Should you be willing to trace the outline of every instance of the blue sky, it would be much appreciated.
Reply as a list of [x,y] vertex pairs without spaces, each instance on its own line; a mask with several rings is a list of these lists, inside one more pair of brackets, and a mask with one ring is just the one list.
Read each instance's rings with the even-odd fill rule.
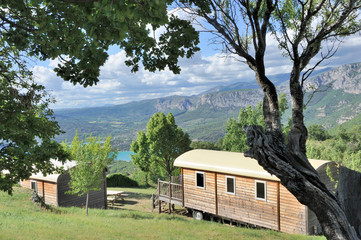
[[[131,73],[130,69],[124,65],[125,55],[123,51],[114,47],[109,51],[110,57],[102,68],[101,66],[100,81],[96,86],[85,88],[78,85],[76,86],[57,77],[52,69],[58,64],[58,60],[43,62],[33,66],[34,77],[37,82],[44,85],[50,94],[58,101],[50,107],[55,109],[64,108],[78,108],[120,104],[129,102],[162,97],[173,95],[184,95],[188,96],[192,95],[199,94],[213,87],[221,85],[228,85],[236,82],[247,81],[253,81],[254,77],[254,73],[249,69],[247,65],[238,61],[232,57],[222,55],[219,50],[222,47],[209,44],[210,35],[202,32],[200,46],[201,50],[190,59],[180,59],[179,63],[182,69],[181,74],[175,75],[168,70],[160,72],[152,73],[146,71],[142,69],[136,73]],[[361,36],[358,34],[344,40],[335,56],[331,60],[325,61],[321,67],[333,67],[348,63],[361,62]],[[273,39],[269,37],[268,41],[266,57],[266,74],[271,75],[285,73],[289,73],[292,64],[288,58],[282,57],[277,42]]]

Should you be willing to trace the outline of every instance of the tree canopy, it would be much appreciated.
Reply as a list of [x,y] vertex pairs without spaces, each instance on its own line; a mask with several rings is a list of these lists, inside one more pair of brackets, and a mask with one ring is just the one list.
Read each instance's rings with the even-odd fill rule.
[[330,137],[326,130],[324,129],[322,125],[311,125],[308,127],[309,139],[312,140],[316,140],[323,141]]
[[217,150],[221,150],[221,148],[219,147],[217,143],[210,142],[198,141],[192,141],[190,147],[193,149],[204,149]]
[[191,142],[187,133],[184,133],[182,129],[176,125],[174,117],[170,112],[166,117],[164,113],[157,113],[152,116],[147,125],[146,133],[142,132],[138,132],[138,136],[136,140],[132,142],[131,149],[135,154],[131,155],[132,162],[144,171],[149,171],[151,165],[153,164],[160,167],[167,172],[168,176],[170,177],[176,168],[173,164],[175,159],[180,155],[190,149]]
[[[180,69],[177,63],[179,57],[191,57],[195,51],[198,51],[198,34],[189,22],[167,14],[167,8],[173,0],[159,1],[148,1],[136,2],[132,1],[62,0],[16,0],[12,1],[2,0],[0,4],[0,28],[2,32],[1,38],[6,44],[31,57],[36,57],[42,60],[59,58],[62,62],[55,69],[58,75],[67,81],[85,86],[91,86],[99,81],[99,68],[104,64],[108,57],[107,49],[111,46],[119,46],[120,49],[124,49],[128,58],[126,64],[132,67],[132,71],[138,71],[140,62],[148,70],[153,71],[168,68],[175,73],[179,73]],[[161,27],[165,25],[165,30],[161,32],[159,38],[155,38],[151,33]]]
[[80,142],[78,134],[77,132],[70,146],[67,142],[63,142],[63,146],[66,151],[69,152],[71,160],[76,161],[76,166],[70,169],[69,172],[71,178],[70,183],[70,189],[68,194],[77,194],[80,196],[86,194],[86,213],[88,216],[88,208],[89,192],[94,191],[101,190],[100,185],[106,181],[104,172],[108,164],[112,162],[115,157],[113,150],[110,143],[112,137],[108,136],[103,144],[100,137],[97,138],[91,135]]
[[[314,138],[307,142],[307,153],[308,157],[316,159],[320,159],[331,160],[350,169],[361,172],[361,126],[360,125],[350,128],[352,129],[347,130],[342,127],[339,127],[337,133],[331,137],[325,130],[316,132],[318,137],[319,138]],[[321,130],[320,125],[315,125],[317,130]],[[311,134],[313,130],[310,130],[310,136]]]
[[[265,126],[264,120],[262,112],[262,102],[259,102],[255,108],[249,106],[245,108],[241,108],[239,113],[238,120],[231,118],[227,120],[226,127],[227,132],[223,138],[222,143],[222,150],[230,151],[235,152],[242,152],[247,151],[248,147],[246,143],[247,139],[246,134],[244,128],[251,125],[259,125],[263,127]],[[282,116],[287,109],[288,109],[288,105],[287,101],[286,94],[279,94],[279,101],[280,115]]]
[[0,127],[0,190],[5,191],[11,194],[13,190],[13,185],[20,181],[28,178],[32,175],[41,171],[44,174],[50,174],[56,169],[49,161],[51,158],[63,161],[67,156],[58,143],[53,140],[56,135],[62,132],[53,115],[53,111],[49,108],[49,104],[54,101],[47,93],[43,86],[36,84],[33,79],[32,73],[26,68],[26,64],[23,60],[20,52],[6,43],[2,37],[0,37]]

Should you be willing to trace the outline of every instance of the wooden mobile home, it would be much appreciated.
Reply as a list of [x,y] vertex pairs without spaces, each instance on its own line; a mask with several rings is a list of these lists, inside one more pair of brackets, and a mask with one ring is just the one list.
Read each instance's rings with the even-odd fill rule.
[[[67,194],[66,192],[70,190],[69,183],[71,179],[70,175],[68,171],[71,168],[76,167],[75,162],[71,161],[64,165],[65,173],[61,174],[52,174],[45,176],[40,173],[32,175],[29,179],[21,182],[21,186],[27,188],[32,189],[37,192],[38,196],[42,198],[46,204],[56,206],[60,206],[67,207],[74,206],[81,207],[85,206],[86,195],[80,196]],[[104,183],[100,186],[101,190],[95,191],[90,192],[89,197],[89,208],[107,208],[106,183],[106,174],[104,170],[103,175]],[[59,165],[59,162],[52,160],[53,164]]]
[[[302,204],[282,185],[277,177],[271,175],[262,168],[255,159],[244,157],[243,153],[238,153],[207,150],[193,150],[183,154],[176,159],[174,165],[181,168],[182,202],[184,207],[193,210],[193,213],[202,217],[202,214],[219,217],[231,221],[250,224],[275,230],[288,233],[307,234],[319,234],[321,230],[315,214]],[[334,184],[329,178],[326,172],[327,165],[335,178],[337,171],[337,167],[334,162],[318,160],[310,160],[310,162],[320,175],[322,181],[332,190],[334,190]]]

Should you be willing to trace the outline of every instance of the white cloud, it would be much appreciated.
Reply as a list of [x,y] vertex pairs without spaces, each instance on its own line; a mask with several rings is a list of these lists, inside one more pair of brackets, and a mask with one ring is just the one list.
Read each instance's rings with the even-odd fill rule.
[[[107,104],[120,104],[132,101],[137,101],[145,99],[162,97],[172,95],[193,95],[198,94],[218,85],[228,85],[236,82],[245,81],[252,81],[254,78],[254,74],[245,63],[239,61],[235,58],[229,57],[219,54],[214,54],[206,57],[200,52],[196,54],[190,59],[180,59],[179,63],[182,69],[181,74],[176,75],[168,70],[152,73],[146,71],[141,68],[138,73],[131,73],[131,69],[124,64],[126,57],[124,52],[122,51],[111,55],[105,65],[101,67],[100,80],[98,84],[94,86],[85,88],[62,80],[52,70],[54,66],[57,66],[57,60],[50,61],[47,66],[37,66],[33,67],[34,76],[37,82],[44,85],[48,90],[52,90],[52,94],[58,101],[52,108],[63,108],[86,107],[101,106]],[[345,39],[335,56],[329,61],[323,65],[334,66],[354,62],[361,62],[361,57],[358,53],[361,46],[360,36],[356,35]],[[291,68],[291,62],[288,58],[282,57],[276,41],[270,37],[268,43],[265,61],[266,65],[266,73],[270,75],[284,73],[289,73]]]
[[46,87],[47,90],[58,91],[62,89],[62,85],[64,81],[60,78],[56,76],[56,74],[52,69],[41,66],[34,66],[32,70],[35,82],[36,82]]

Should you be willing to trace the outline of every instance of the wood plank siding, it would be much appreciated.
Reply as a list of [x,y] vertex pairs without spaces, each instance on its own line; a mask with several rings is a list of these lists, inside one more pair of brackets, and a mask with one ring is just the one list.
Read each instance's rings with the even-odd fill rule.
[[[314,213],[301,203],[283,186],[278,178],[264,170],[255,159],[246,157],[243,153],[227,152],[211,150],[196,149],[184,153],[175,160],[174,165],[181,168],[183,181],[184,201],[184,206],[188,208],[213,215],[233,221],[237,221],[251,224],[287,233],[306,234],[321,234],[317,218]],[[329,167],[333,179],[338,181],[338,171],[336,163],[329,161],[309,159],[310,163],[316,170],[319,174],[321,180],[331,191],[335,191],[335,181],[331,181],[326,169]],[[205,183],[203,183],[203,175],[198,173],[205,173]]]
[[307,234],[307,227],[306,225],[307,221],[306,206],[302,205],[283,185],[280,185],[280,230],[281,232],[301,234]]
[[44,190],[43,195],[42,195],[44,199],[46,204],[53,205],[58,205],[57,192],[57,184],[55,183],[50,182],[42,181],[42,184],[41,184]]
[[29,179],[31,180],[26,180],[21,182],[21,186],[27,188],[31,189],[31,182],[36,182],[38,196],[43,198],[46,204],[58,206],[57,197],[57,184],[55,183],[42,180],[35,180]]
[[[69,183],[71,178],[69,173],[65,173],[61,175],[60,175],[58,179],[58,205],[66,207],[71,206],[83,207],[86,203],[86,195],[80,196],[76,194],[73,195],[65,193],[70,190]],[[91,191],[89,195],[89,207],[92,208],[106,208],[107,203],[106,200],[106,188],[104,183],[99,187],[102,188],[98,191]]]
[[187,169],[183,169],[184,193],[184,206],[190,208],[195,209],[209,213],[216,214],[216,196],[215,173],[209,172],[205,172],[205,188],[203,189],[196,186],[196,172],[200,172],[195,170]]
[[[277,205],[277,187],[278,183],[273,181],[266,181],[266,200],[258,200],[255,196],[255,179],[245,177],[228,175],[217,173],[217,183],[218,213],[220,216],[244,222],[271,229],[278,230]],[[233,194],[227,193],[226,188],[226,176],[235,177],[235,193]]]
[[[58,176],[56,182],[47,181],[42,179],[32,179],[26,180],[21,182],[21,186],[27,188],[31,189],[31,183],[35,181],[38,195],[44,199],[46,204],[57,206],[62,206],[66,207],[71,206],[83,207],[86,203],[86,195],[80,196],[67,194],[66,192],[70,190],[69,184],[70,180],[70,174],[67,172]],[[106,174],[104,170],[103,175],[104,180],[100,187],[101,189],[98,191],[91,191],[89,195],[89,208],[107,208],[106,183]]]
[[[266,180],[204,171],[206,177],[205,182],[205,188],[203,189],[196,186],[196,172],[201,172],[203,171],[188,169],[182,169],[183,173],[184,189],[184,206],[193,209],[220,216],[226,218],[259,226],[288,233],[306,234],[307,229],[306,222],[306,207],[298,202],[296,198],[284,187],[277,181]],[[262,200],[256,199],[256,189],[255,184],[258,180],[264,182],[266,186],[266,199]],[[235,178],[235,193],[231,194],[226,192],[226,176]]]

